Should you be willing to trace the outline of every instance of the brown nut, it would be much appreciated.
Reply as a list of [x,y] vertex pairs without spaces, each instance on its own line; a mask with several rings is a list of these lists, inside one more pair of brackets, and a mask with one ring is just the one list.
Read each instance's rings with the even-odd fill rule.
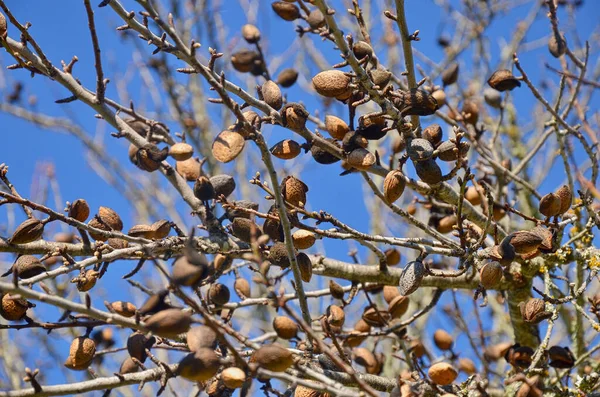
[[520,81],[514,76],[510,70],[501,69],[494,72],[487,81],[490,87],[496,90],[501,92],[509,90],[509,91],[521,86]]
[[44,229],[44,224],[39,220],[35,218],[29,218],[21,223],[15,230],[12,236],[8,240],[8,244],[25,244],[39,239],[42,237]]
[[295,141],[290,139],[286,139],[279,142],[272,147],[271,147],[270,151],[272,155],[280,159],[288,160],[297,157],[301,152],[301,146]]
[[277,344],[267,344],[254,351],[249,362],[258,364],[260,367],[273,372],[283,372],[289,368],[294,362],[293,354],[285,348]]
[[193,154],[193,147],[185,142],[179,142],[172,145],[169,149],[169,155],[177,161],[183,161],[187,160],[191,158]]
[[178,363],[177,374],[193,382],[204,382],[216,375],[221,364],[219,356],[211,349],[204,348],[187,355]]
[[283,339],[288,339],[286,340],[292,339],[296,337],[298,332],[298,326],[291,318],[284,316],[278,316],[273,319],[272,325],[274,329],[277,334],[277,336]]
[[429,368],[428,373],[429,376],[434,383],[443,386],[452,384],[457,377],[459,373],[449,364],[444,362],[440,362],[433,365]]
[[96,350],[96,345],[93,339],[83,337],[79,337],[74,339],[70,347],[69,355],[64,365],[68,368],[74,370],[83,370],[90,366]]
[[449,333],[442,329],[438,329],[434,332],[433,339],[435,344],[439,349],[444,351],[452,349],[454,343],[454,339]]
[[519,306],[523,320],[528,323],[537,324],[546,319],[552,318],[552,312],[546,311],[545,304],[544,300],[537,298],[532,298],[525,302],[521,302]]
[[343,72],[339,70],[328,70],[319,73],[313,77],[312,82],[313,86],[318,93],[323,96],[333,98],[345,94],[349,92],[349,86],[351,78]]
[[220,133],[215,139],[212,146],[212,153],[215,159],[220,162],[227,163],[232,161],[243,151],[245,144],[245,140],[243,136],[237,132],[225,130]]
[[174,308],[160,311],[144,321],[147,329],[159,336],[167,338],[174,338],[188,331],[191,324],[191,315],[189,312]]
[[404,175],[398,170],[389,171],[384,180],[383,187],[383,192],[385,200],[390,204],[393,203],[400,198],[405,189],[406,183],[404,179]]
[[283,105],[283,99],[281,91],[279,87],[275,82],[271,80],[267,80],[261,87],[261,91],[264,101],[270,106],[276,110],[280,110]]

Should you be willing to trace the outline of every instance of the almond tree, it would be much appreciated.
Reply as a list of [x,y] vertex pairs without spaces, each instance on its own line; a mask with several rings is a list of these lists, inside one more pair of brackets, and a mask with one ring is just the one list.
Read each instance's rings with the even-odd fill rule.
[[[442,9],[454,35],[437,38],[445,56],[437,63],[419,50],[420,35],[437,35],[439,27],[419,26],[407,19],[404,0],[368,1],[299,0],[228,3],[188,0],[108,0],[54,5],[57,15],[82,6],[88,19],[67,22],[89,27],[90,51],[59,62],[37,42],[43,33],[10,11],[9,2],[0,0],[0,40],[6,87],[0,111],[39,128],[69,133],[84,144],[92,170],[128,200],[128,216],[107,201],[98,208],[89,205],[83,180],[80,197],[61,198],[60,178],[48,164],[34,177],[39,195],[25,194],[28,181],[12,177],[16,164],[0,165],[0,203],[6,223],[0,227],[3,277],[0,281],[0,396],[46,396],[90,393],[171,394],[310,396],[483,396],[598,395],[600,294],[595,295],[600,252],[594,245],[595,231],[600,225],[598,179],[598,110],[593,101],[598,85],[597,31],[584,38],[572,23],[587,7],[582,0],[422,2],[422,13]],[[131,63],[124,62],[149,98],[143,106],[130,99],[132,81],[107,66],[108,39],[96,27],[117,17],[121,22],[116,34],[131,48]],[[356,218],[342,219],[336,186],[352,184],[364,200],[370,227],[362,231]],[[257,14],[267,12],[268,19],[296,33],[294,43],[282,54],[271,53]],[[113,131],[105,144],[71,119],[58,116],[62,107],[72,107]],[[52,115],[36,110],[34,95],[41,81],[65,92]],[[521,19],[500,49],[489,29],[499,15]],[[95,84],[78,79],[79,58],[94,58]],[[532,51],[544,55],[547,79],[541,86],[539,68],[518,58]],[[525,40],[533,25],[541,20],[547,28],[542,41]],[[329,254],[337,239],[350,244],[347,258]],[[246,22],[240,29],[220,7],[235,9]],[[127,291],[115,290],[118,277],[127,280]],[[329,200],[310,204],[319,193]],[[71,347],[57,349],[57,339]],[[339,171],[332,179],[324,170]],[[320,174],[319,183],[305,182]],[[488,54],[501,50],[498,60]]]

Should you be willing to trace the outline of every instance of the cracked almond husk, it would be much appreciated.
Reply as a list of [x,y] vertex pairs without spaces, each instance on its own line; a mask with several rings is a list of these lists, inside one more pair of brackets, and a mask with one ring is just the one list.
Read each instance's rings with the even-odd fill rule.
[[325,314],[327,323],[334,327],[343,327],[345,320],[345,314],[343,308],[337,305],[331,305],[327,307]]
[[293,355],[290,351],[278,344],[267,344],[254,351],[250,359],[250,363],[255,363],[264,369],[275,372],[284,372],[293,364],[294,360]]
[[186,336],[186,341],[189,349],[193,352],[200,350],[204,348],[215,349],[217,348],[219,338],[217,333],[211,328],[205,325],[200,325],[192,327],[187,333]]
[[177,161],[184,161],[190,159],[193,155],[194,151],[192,146],[184,142],[179,142],[172,145],[169,149],[169,155]]
[[323,96],[333,98],[347,94],[351,91],[349,87],[351,80],[351,78],[343,72],[339,70],[328,70],[319,73],[312,78],[312,82],[313,86],[318,93]]
[[400,251],[394,248],[389,248],[383,253],[386,255],[386,259],[387,265],[392,266],[394,266],[400,263],[401,257]]
[[352,358],[355,363],[365,368],[366,372],[370,374],[376,374],[378,366],[378,362],[374,354],[369,349],[365,348],[354,348],[352,354]]
[[8,240],[8,244],[24,244],[32,242],[37,240],[41,238],[43,234],[44,228],[44,224],[39,220],[35,218],[29,218],[20,224],[15,230],[12,236]]
[[83,370],[89,367],[96,351],[96,345],[93,339],[85,337],[78,337],[73,340],[70,347],[69,355],[64,364],[68,369],[75,370]]
[[505,360],[515,367],[525,368],[529,367],[532,361],[532,357],[534,353],[534,351],[531,347],[527,346],[522,346],[518,343],[511,346],[506,352],[504,356]]
[[369,151],[363,148],[354,149],[348,156],[347,161],[348,165],[359,170],[367,170],[376,163],[376,156]]
[[161,220],[154,222],[150,227],[153,233],[152,237],[150,238],[157,239],[162,239],[168,236],[169,233],[171,229],[171,224],[169,221],[165,220]]
[[329,280],[329,291],[332,297],[335,299],[343,300],[345,293],[343,287],[339,284],[333,280]]
[[46,267],[41,263],[37,257],[30,255],[21,255],[16,261],[13,266],[16,268],[17,276],[21,279],[28,279],[36,276],[46,271]]
[[108,207],[101,206],[98,211],[98,215],[102,222],[103,222],[111,228],[111,230],[121,231],[123,228],[123,224],[121,219],[117,213],[112,209]]
[[435,149],[442,143],[443,137],[443,131],[440,125],[436,124],[432,124],[423,130],[422,135],[423,139],[426,139]]
[[458,150],[455,143],[449,140],[441,143],[437,148],[438,154],[438,158],[443,161],[456,161],[460,153],[462,158],[466,156],[470,148],[470,143],[463,141],[461,141]]
[[401,111],[402,115],[407,116],[411,115],[424,116],[434,114],[437,109],[439,109],[439,105],[436,99],[426,91],[419,89],[412,89],[409,91],[395,91],[399,96],[393,97],[392,101],[397,108]]
[[575,363],[575,358],[573,354],[568,347],[553,346],[548,349],[548,355],[550,360],[549,365],[554,368],[568,369],[573,367]]
[[367,42],[363,41],[355,41],[357,42],[353,43],[352,50],[357,59],[361,60],[362,59],[366,57],[372,57],[373,53],[373,48]]
[[290,318],[286,316],[276,316],[273,320],[272,324],[275,331],[278,337],[288,340],[296,337],[298,332],[298,325]]
[[363,313],[361,318],[369,325],[375,327],[382,327],[386,326],[391,319],[390,313],[386,310],[377,309],[374,307],[368,307]]
[[75,219],[80,222],[85,222],[89,216],[90,212],[90,209],[85,199],[77,199],[69,206],[68,216]]
[[214,158],[219,162],[226,163],[233,161],[243,151],[245,144],[245,140],[243,136],[237,132],[225,130],[217,135],[212,145],[212,153]]
[[296,177],[292,176],[288,176],[283,179],[281,186],[281,191],[284,198],[287,202],[295,206],[303,208],[306,203],[306,194],[309,190],[308,186]]
[[552,312],[546,310],[545,303],[543,299],[537,298],[532,298],[525,302],[521,302],[519,306],[523,320],[528,323],[537,324],[544,320],[548,319],[552,316]]
[[8,27],[7,22],[5,17],[1,12],[0,15],[0,38],[6,40],[7,36],[7,31]]
[[288,160],[292,159],[298,156],[301,152],[301,146],[296,141],[289,139],[285,139],[275,144],[270,150],[271,154],[279,159]]
[[147,329],[156,335],[167,338],[175,338],[179,335],[185,333],[189,330],[191,323],[191,314],[188,312],[173,308],[160,311],[158,313],[154,314],[144,321]]
[[458,369],[463,372],[469,376],[474,374],[477,373],[477,369],[475,364],[472,359],[466,358],[460,358],[458,362]]
[[396,297],[401,296],[397,287],[389,285],[387,285],[383,287],[383,296],[386,303],[390,304],[392,300],[394,300]]
[[425,161],[431,159],[434,151],[434,147],[428,140],[421,138],[414,138],[411,142],[407,149],[407,153],[412,161],[417,162],[421,161]]
[[9,321],[17,321],[23,319],[26,315],[27,310],[32,306],[25,299],[13,297],[10,294],[6,293],[1,297],[0,308],[0,316]]
[[79,276],[72,279],[70,283],[76,283],[77,290],[81,292],[85,292],[91,290],[95,285],[100,275],[99,272],[92,269],[88,269],[85,273],[80,274]]
[[298,103],[287,103],[281,111],[282,126],[290,129],[293,131],[300,132],[305,130],[306,121],[308,120],[309,113],[304,106]]
[[541,198],[539,204],[539,210],[543,215],[547,217],[551,217],[559,215],[561,210],[562,205],[561,201],[561,197],[555,193],[548,193]]
[[330,394],[321,392],[307,387],[306,386],[298,385],[295,389],[294,393],[294,397],[331,397]]
[[211,303],[217,306],[222,306],[229,302],[230,298],[230,292],[228,287],[223,284],[219,283],[215,283],[211,285],[211,286],[208,292],[208,297]]
[[159,169],[162,161],[165,160],[168,155],[168,148],[158,149],[155,145],[149,144],[144,147],[138,149],[135,156],[135,164],[141,169],[148,172],[153,172]]
[[216,193],[214,188],[210,180],[205,176],[200,176],[196,181],[193,187],[193,192],[196,198],[197,198],[203,202],[205,202],[216,198]]
[[188,380],[196,382],[204,382],[216,375],[221,364],[220,357],[211,349],[207,349],[205,348],[189,354],[184,357],[179,363],[177,370],[178,375]]
[[133,361],[131,357],[127,357],[122,363],[119,370],[119,374],[122,375],[138,372],[140,369],[138,365]]
[[137,310],[136,306],[129,302],[125,301],[115,301],[108,304],[110,310],[122,316],[130,318],[134,316]]
[[543,240],[538,234],[528,231],[518,231],[513,233],[510,242],[515,249],[515,253],[520,254],[525,254],[533,252],[537,250]]
[[521,86],[520,81],[514,76],[510,70],[505,69],[501,69],[494,72],[490,77],[487,82],[491,88],[501,92],[513,90],[513,89]]
[[135,237],[139,237],[147,239],[151,239],[154,235],[154,231],[150,225],[145,225],[141,224],[143,225],[136,225],[130,228],[128,232],[126,233],[130,236]]

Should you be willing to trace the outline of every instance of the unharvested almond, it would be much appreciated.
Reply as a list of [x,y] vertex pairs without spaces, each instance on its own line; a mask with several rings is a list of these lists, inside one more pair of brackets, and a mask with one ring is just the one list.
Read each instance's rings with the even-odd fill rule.
[[122,316],[127,317],[133,317],[137,310],[136,306],[129,302],[123,301],[115,301],[107,305],[110,311],[114,312]]
[[299,269],[302,280],[307,283],[311,281],[312,275],[312,262],[306,253],[301,252],[297,254],[296,259]]
[[221,373],[221,379],[223,383],[226,387],[230,389],[234,389],[241,388],[246,380],[245,372],[241,369],[236,367],[230,367],[224,369]]
[[454,339],[449,333],[442,329],[438,329],[434,332],[433,339],[435,344],[439,349],[444,351],[451,350],[454,343]]
[[250,362],[258,364],[260,367],[273,372],[283,372],[289,368],[294,362],[293,355],[290,351],[277,344],[269,344],[261,347],[254,352],[251,357]]
[[273,327],[278,336],[283,339],[291,339],[295,338],[298,332],[298,326],[291,318],[284,316],[276,316],[273,321]]
[[304,207],[306,203],[306,194],[309,190],[308,186],[301,181],[297,178],[293,176],[288,176],[282,181],[281,188],[282,194],[287,202],[295,206],[300,207]]
[[68,359],[65,363],[65,367],[74,370],[83,370],[90,366],[96,350],[96,345],[93,339],[85,337],[78,337],[73,340],[70,347]]
[[346,122],[339,118],[328,114],[325,118],[325,127],[329,134],[335,139],[342,140],[346,134],[350,131],[350,129]]
[[212,148],[212,153],[215,159],[220,162],[227,163],[233,161],[243,150],[245,145],[245,141],[243,136],[237,132],[225,130],[218,134],[213,143]]
[[174,338],[181,334],[186,332],[189,330],[191,323],[191,315],[189,312],[174,308],[160,311],[157,313],[149,317],[145,322],[146,328],[155,334],[162,337],[169,338]]
[[35,218],[29,218],[23,222],[16,228],[14,233],[8,240],[8,244],[25,244],[39,239],[42,237],[44,229],[44,224],[39,220]]
[[242,299],[246,299],[251,297],[251,289],[250,284],[245,278],[237,277],[234,283],[234,290],[238,296]]
[[279,87],[275,82],[271,80],[267,80],[261,87],[261,91],[264,101],[270,106],[276,110],[280,110],[283,104],[283,100],[281,91]]
[[449,364],[444,362],[440,362],[432,365],[429,369],[428,374],[431,379],[435,384],[443,386],[452,384],[457,377],[459,373]]
[[363,148],[356,148],[348,155],[347,159],[347,163],[351,166],[359,170],[367,170],[376,163],[376,158],[374,154],[367,150]]
[[191,158],[194,152],[192,146],[184,142],[179,142],[172,145],[169,149],[169,155],[177,161],[183,161],[187,160]]
[[290,139],[286,139],[279,142],[273,146],[270,150],[271,154],[276,157],[282,159],[287,160],[292,159],[298,156],[301,152],[301,146],[295,141]]
[[570,209],[572,201],[572,194],[571,190],[568,185],[562,185],[555,193],[560,199],[561,204],[559,212],[559,214],[563,214],[565,213]]
[[216,332],[211,328],[204,325],[200,325],[190,328],[186,335],[186,341],[189,349],[193,352],[198,351],[205,348],[213,349],[213,350],[217,347],[218,341],[218,336]]
[[204,348],[185,356],[179,363],[177,370],[178,375],[195,382],[204,382],[216,375],[221,364],[219,356],[211,349]]
[[201,173],[201,166],[199,161],[193,158],[190,158],[184,161],[177,161],[176,166],[176,170],[178,174],[188,181],[196,181],[200,177]]
[[313,86],[320,95],[331,98],[346,94],[350,91],[349,86],[351,78],[343,72],[339,70],[328,70],[318,73],[312,80]]
[[90,212],[90,209],[87,203],[84,199],[77,199],[70,205],[69,209],[68,216],[75,219],[80,222],[85,222],[89,216]]
[[406,185],[403,174],[397,170],[389,171],[384,180],[383,189],[384,197],[389,204],[393,203],[400,198],[404,190]]

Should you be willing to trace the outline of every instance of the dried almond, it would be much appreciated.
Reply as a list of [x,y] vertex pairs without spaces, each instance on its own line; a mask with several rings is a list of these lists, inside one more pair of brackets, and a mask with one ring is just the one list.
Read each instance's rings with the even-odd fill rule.
[[328,70],[319,73],[313,77],[312,82],[314,88],[320,95],[331,98],[346,94],[350,91],[349,85],[351,80],[351,78],[343,72],[339,70]]
[[245,144],[245,140],[243,136],[236,132],[225,130],[218,134],[213,143],[212,148],[212,153],[215,159],[220,162],[227,163],[232,161],[243,151]]
[[191,158],[194,152],[192,146],[184,142],[179,142],[172,145],[169,149],[169,155],[177,161],[183,161],[187,160]]
[[298,156],[301,152],[301,146],[295,141],[290,139],[286,139],[279,142],[273,146],[270,150],[271,154],[276,157],[282,159],[287,160],[292,159]]
[[394,170],[387,173],[383,183],[383,192],[385,200],[390,204],[394,202],[399,199],[404,191],[406,184],[403,174],[399,170]]
[[8,244],[25,244],[39,239],[42,237],[44,229],[44,224],[39,220],[35,218],[29,218],[23,222],[16,228],[14,233],[8,240]]
[[281,91],[279,87],[275,82],[271,80],[267,80],[261,87],[261,91],[264,101],[270,106],[276,110],[280,110],[283,105],[283,100]]
[[350,129],[346,122],[339,118],[328,114],[325,118],[325,127],[329,134],[335,139],[342,140],[346,134],[350,131]]
[[288,350],[277,344],[268,344],[261,347],[254,352],[251,357],[250,362],[258,364],[260,367],[273,372],[283,372],[289,368],[294,362],[293,354]]
[[177,369],[177,373],[184,378],[196,382],[205,382],[214,376],[218,371],[221,364],[219,356],[211,349],[204,348],[187,355],[180,361]]
[[189,330],[191,322],[191,315],[189,312],[174,308],[160,311],[144,321],[147,329],[159,336],[167,338],[174,338],[181,334],[186,332]]
[[435,384],[443,386],[452,384],[457,377],[459,373],[450,364],[443,362],[439,362],[431,366],[428,371],[428,375]]

